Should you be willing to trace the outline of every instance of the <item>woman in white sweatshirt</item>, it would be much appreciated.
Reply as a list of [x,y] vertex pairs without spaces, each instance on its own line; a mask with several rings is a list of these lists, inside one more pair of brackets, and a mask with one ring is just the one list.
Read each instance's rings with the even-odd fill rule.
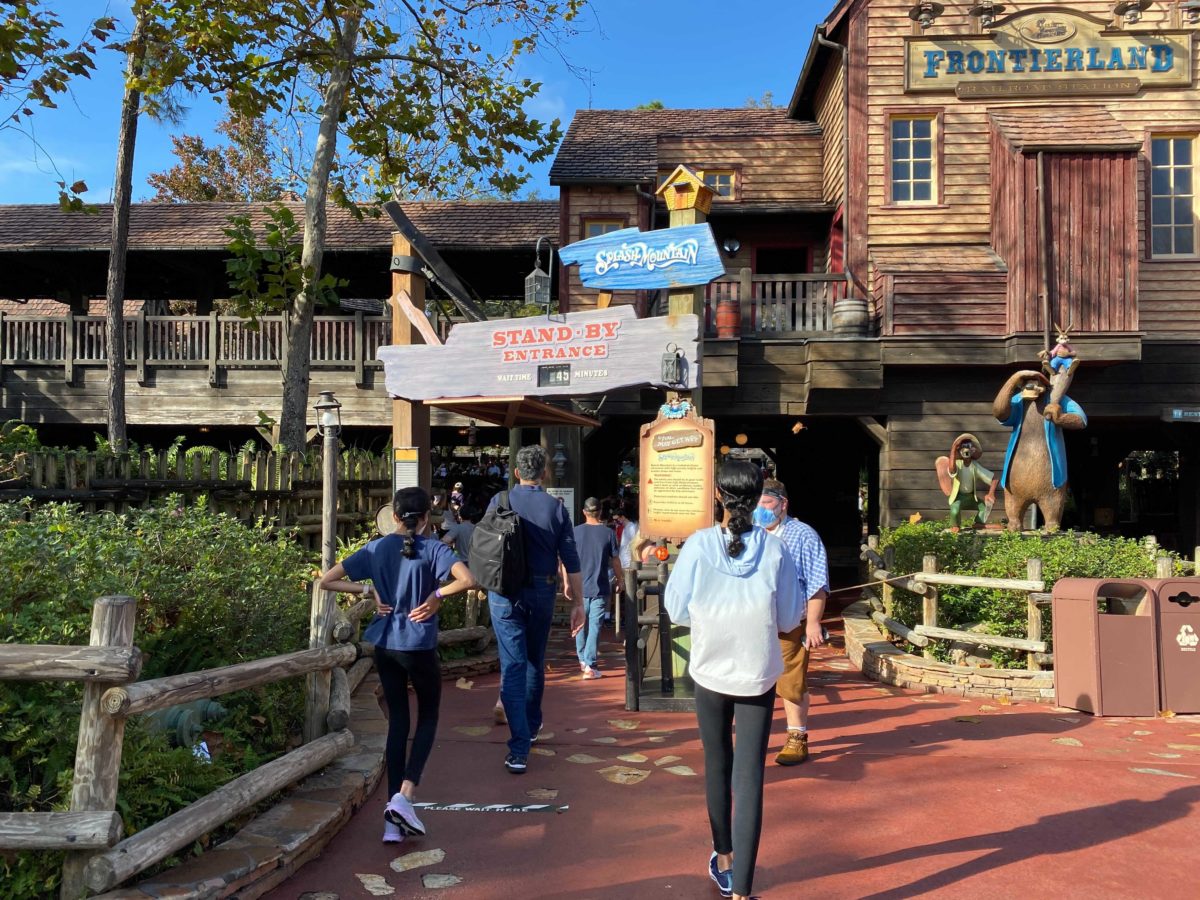
[[[722,464],[717,477],[717,496],[724,512],[723,524],[694,533],[685,543],[667,583],[665,605],[673,623],[690,626],[692,639],[690,673],[695,683],[697,719],[705,757],[706,797],[714,850],[707,868],[723,897],[750,897],[762,823],[762,799],[765,761],[775,698],[775,682],[784,669],[777,634],[794,629],[800,623],[802,602],[791,556],[781,540],[750,523],[762,489],[762,474],[756,465],[736,460]],[[735,724],[738,738],[736,748],[732,739]]]

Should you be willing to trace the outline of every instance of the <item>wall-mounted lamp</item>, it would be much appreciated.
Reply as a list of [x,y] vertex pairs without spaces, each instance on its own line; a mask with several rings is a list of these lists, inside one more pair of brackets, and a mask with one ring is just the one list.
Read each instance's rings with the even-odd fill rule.
[[803,422],[798,420],[793,425],[791,428],[792,434],[799,434],[806,427]]
[[992,25],[996,17],[1004,12],[1005,8],[1002,4],[996,3],[991,0],[982,0],[982,2],[978,3],[968,11],[969,16],[978,17],[981,28],[987,28]]
[[1189,24],[1195,24],[1200,23],[1200,0],[1182,0],[1179,5],[1180,11],[1185,14]]
[[[540,249],[544,240],[549,244],[549,239],[540,236],[535,245],[535,269],[525,279],[525,305],[545,307],[548,315],[551,299],[551,275],[540,267]],[[553,248],[550,246],[547,269],[551,267],[553,258]]]
[[928,29],[935,19],[945,11],[945,7],[940,3],[929,0],[921,0],[910,9],[908,14],[909,18],[918,23],[922,30]]
[[561,443],[555,443],[555,452],[551,460],[554,467],[555,477],[561,479],[565,473],[565,468],[568,462],[568,457],[565,452],[565,445]]
[[729,454],[731,449],[727,444],[720,445],[719,451],[722,456],[725,456]]
[[478,429],[475,422],[471,420],[466,431],[467,434],[468,446],[476,446],[477,443]]
[[738,239],[731,237],[727,237],[722,242],[722,246],[726,253],[732,255],[737,253],[741,247],[740,241]]
[[1113,12],[1115,16],[1123,18],[1126,24],[1135,24],[1141,20],[1143,12],[1153,5],[1153,0],[1120,0],[1114,5]]
[[744,433],[739,432],[734,438],[735,443],[739,446],[745,446],[748,442],[748,436]]
[[341,430],[340,410],[342,405],[336,400],[332,391],[321,391],[318,402],[313,406],[317,414],[317,426],[318,432],[322,437],[329,436],[335,437],[339,435]]
[[661,381],[667,385],[684,385],[686,381],[684,376],[685,356],[676,344],[670,343],[666,348],[661,360]]

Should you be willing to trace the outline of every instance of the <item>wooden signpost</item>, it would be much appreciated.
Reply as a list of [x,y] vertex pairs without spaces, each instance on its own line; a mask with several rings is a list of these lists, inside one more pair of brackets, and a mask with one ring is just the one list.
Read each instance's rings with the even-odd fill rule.
[[[699,384],[697,354],[700,320],[694,315],[638,319],[633,307],[621,306],[549,317],[534,317],[456,324],[443,346],[412,345],[380,347],[379,357],[384,363],[386,388],[391,395],[409,400],[432,400],[449,397],[510,397],[518,393],[535,396],[592,394],[645,384],[691,390]],[[684,356],[680,383],[667,384],[662,379],[664,353],[674,353],[676,347]]]
[[712,421],[689,413],[681,417],[671,417],[668,405],[656,420],[642,427],[640,437],[639,533],[653,539],[683,540],[698,530],[711,526],[714,520],[714,426]]

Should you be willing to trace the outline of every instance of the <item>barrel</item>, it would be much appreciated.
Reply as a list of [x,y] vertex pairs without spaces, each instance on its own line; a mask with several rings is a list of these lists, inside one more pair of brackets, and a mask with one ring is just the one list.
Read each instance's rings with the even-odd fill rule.
[[863,299],[845,298],[837,301],[834,306],[832,314],[832,327],[835,334],[847,336],[864,336],[868,333],[869,313],[867,300]]
[[718,339],[737,339],[740,335],[740,301],[736,298],[722,298],[717,301],[716,316],[716,335]]

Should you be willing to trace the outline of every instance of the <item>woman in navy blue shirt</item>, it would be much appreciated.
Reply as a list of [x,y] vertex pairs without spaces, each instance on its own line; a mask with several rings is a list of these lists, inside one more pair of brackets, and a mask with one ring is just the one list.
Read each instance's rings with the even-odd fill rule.
[[[374,589],[378,613],[362,637],[375,645],[374,658],[389,710],[389,728],[386,749],[389,787],[383,841],[391,843],[401,842],[404,834],[423,835],[426,830],[411,805],[436,734],[442,680],[438,650],[438,613],[443,597],[474,587],[475,581],[468,568],[445,543],[423,534],[427,529],[431,504],[428,492],[414,486],[397,492],[392,503],[397,532],[372,541],[323,574],[319,586],[326,590],[367,595]],[[411,682],[417,699],[417,719],[410,755],[406,756],[410,722],[408,687]],[[443,588],[438,585],[452,578]]]

